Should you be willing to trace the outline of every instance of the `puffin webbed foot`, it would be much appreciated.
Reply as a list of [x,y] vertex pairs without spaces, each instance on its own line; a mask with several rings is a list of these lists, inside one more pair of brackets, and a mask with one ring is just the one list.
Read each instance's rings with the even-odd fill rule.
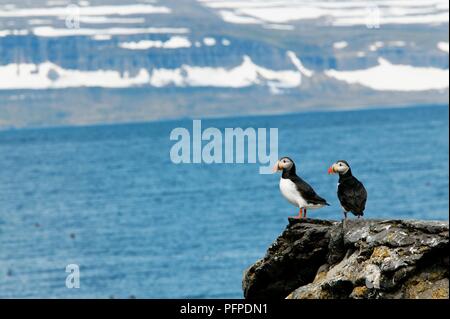
[[301,219],[303,218],[303,208],[300,208],[299,213],[299,215],[294,217],[294,218]]

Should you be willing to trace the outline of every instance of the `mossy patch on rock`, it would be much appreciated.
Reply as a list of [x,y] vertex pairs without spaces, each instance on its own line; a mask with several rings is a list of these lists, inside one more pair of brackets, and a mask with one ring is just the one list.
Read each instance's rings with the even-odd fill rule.
[[350,296],[350,298],[357,299],[363,299],[367,298],[369,290],[366,286],[358,286],[354,288]]
[[380,247],[375,247],[372,254],[370,258],[378,258],[383,259],[390,256],[389,248],[385,246],[378,246]]

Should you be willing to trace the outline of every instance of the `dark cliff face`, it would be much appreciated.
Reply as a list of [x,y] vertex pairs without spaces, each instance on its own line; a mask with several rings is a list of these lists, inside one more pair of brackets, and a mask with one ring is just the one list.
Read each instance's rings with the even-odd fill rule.
[[257,262],[245,271],[243,281],[244,297],[249,299],[264,298],[284,298],[299,299],[316,298],[320,299],[341,298],[448,298],[449,283],[448,278],[449,257],[448,252],[448,239],[449,235],[448,222],[388,220],[349,220],[338,222],[308,219],[289,219],[289,224],[286,229],[268,250],[265,257]]

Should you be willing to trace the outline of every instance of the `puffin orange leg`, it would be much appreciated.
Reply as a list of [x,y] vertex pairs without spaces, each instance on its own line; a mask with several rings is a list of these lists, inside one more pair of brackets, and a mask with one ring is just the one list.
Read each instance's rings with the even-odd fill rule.
[[305,207],[304,212],[304,218],[306,218],[307,214],[307,210]]
[[302,218],[303,216],[303,208],[300,208],[299,214],[298,218]]

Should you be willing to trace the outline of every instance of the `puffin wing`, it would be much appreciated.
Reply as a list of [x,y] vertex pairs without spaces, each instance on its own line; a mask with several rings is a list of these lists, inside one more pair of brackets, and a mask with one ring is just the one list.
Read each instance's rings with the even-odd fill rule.
[[365,188],[362,183],[353,177],[352,179],[340,184],[338,190],[338,198],[345,210],[354,212],[360,214],[364,211],[367,198],[367,192]]
[[299,177],[295,176],[292,180],[294,183],[298,192],[299,192],[304,200],[311,204],[316,204],[329,205],[324,198],[320,197],[314,190],[311,186]]

